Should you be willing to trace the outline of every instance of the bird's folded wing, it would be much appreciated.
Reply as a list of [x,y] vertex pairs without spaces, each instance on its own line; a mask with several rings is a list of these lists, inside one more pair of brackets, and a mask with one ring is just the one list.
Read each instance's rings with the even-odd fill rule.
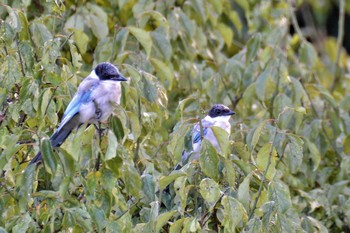
[[71,101],[68,105],[66,110],[65,111],[61,122],[59,126],[54,133],[50,138],[53,146],[59,146],[65,139],[73,128],[79,126],[80,122],[79,123],[79,118],[77,114],[79,113],[81,105],[91,100],[91,95],[92,91],[96,88],[98,84],[94,84],[96,85],[91,85],[89,89],[82,91],[81,90],[76,93]]

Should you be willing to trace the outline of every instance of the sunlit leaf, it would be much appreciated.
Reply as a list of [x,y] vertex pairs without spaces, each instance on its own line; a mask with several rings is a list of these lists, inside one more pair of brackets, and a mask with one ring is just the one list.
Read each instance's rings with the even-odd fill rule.
[[231,46],[232,41],[233,37],[234,34],[232,29],[228,25],[221,23],[218,24],[218,29],[223,37],[226,45],[227,47]]

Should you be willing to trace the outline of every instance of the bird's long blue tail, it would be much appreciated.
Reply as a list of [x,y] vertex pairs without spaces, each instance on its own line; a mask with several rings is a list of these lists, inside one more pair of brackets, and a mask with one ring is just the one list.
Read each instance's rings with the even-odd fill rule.
[[[50,138],[51,143],[52,147],[59,147],[66,139],[70,134],[74,128],[78,127],[82,124],[79,123],[79,115],[77,114],[71,118],[65,125],[59,127]],[[42,159],[42,155],[41,151],[37,153],[37,154],[31,161],[29,165],[32,164],[40,162]]]

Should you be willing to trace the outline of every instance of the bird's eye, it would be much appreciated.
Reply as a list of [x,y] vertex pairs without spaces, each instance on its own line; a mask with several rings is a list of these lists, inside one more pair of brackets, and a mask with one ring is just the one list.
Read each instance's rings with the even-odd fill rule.
[[221,110],[220,109],[216,109],[216,113],[219,114],[221,113]]

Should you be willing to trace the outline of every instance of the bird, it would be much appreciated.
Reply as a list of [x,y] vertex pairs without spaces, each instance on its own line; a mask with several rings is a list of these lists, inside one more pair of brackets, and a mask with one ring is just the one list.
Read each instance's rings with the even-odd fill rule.
[[[108,119],[112,112],[115,104],[120,104],[120,102],[122,91],[120,82],[128,80],[121,74],[116,66],[108,62],[101,62],[93,70],[79,85],[77,91],[68,105],[63,115],[61,122],[50,138],[52,147],[57,147],[61,146],[73,130],[84,124],[93,124],[95,125]],[[28,165],[40,162],[42,158],[41,152],[38,152]]]
[[216,104],[211,107],[208,113],[208,115],[201,120],[201,123],[196,123],[192,131],[192,151],[188,151],[184,150],[182,154],[182,163],[183,165],[187,163],[190,157],[193,159],[197,159],[199,158],[202,139],[203,138],[207,139],[216,149],[218,151],[220,151],[220,146],[211,128],[211,127],[216,126],[214,127],[219,127],[226,131],[229,135],[231,131],[231,126],[229,122],[230,117],[236,113],[223,104]]

